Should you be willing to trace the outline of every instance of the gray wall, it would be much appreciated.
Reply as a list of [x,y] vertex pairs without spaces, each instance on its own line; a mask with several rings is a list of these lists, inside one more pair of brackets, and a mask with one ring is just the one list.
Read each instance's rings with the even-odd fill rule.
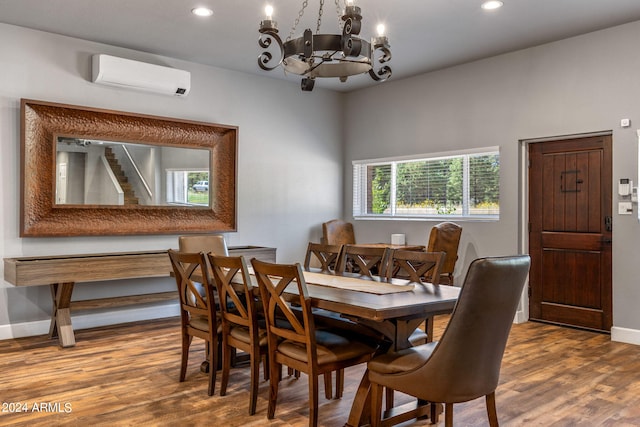
[[[322,89],[303,94],[297,85],[271,78],[245,74],[12,26],[0,24],[0,145],[2,152],[0,159],[0,258],[39,255],[165,249],[177,246],[177,236],[84,237],[76,238],[19,238],[20,124],[20,98],[27,98],[239,126],[239,141],[237,186],[238,232],[226,234],[229,245],[260,245],[278,248],[277,259],[284,262],[302,261],[308,240],[319,241],[322,221],[342,215],[342,193],[343,145],[341,124],[343,108],[342,95]],[[90,83],[90,56],[97,52],[184,69],[192,72],[192,90],[187,98],[178,98],[102,86]],[[0,338],[47,332],[52,300],[47,286],[17,288],[0,279]],[[147,280],[109,282],[108,286],[78,285],[73,295],[80,299],[109,295],[133,294],[148,289],[174,289],[176,284],[170,280]],[[130,311],[74,318],[74,326],[84,327],[139,318],[140,314]],[[160,313],[152,312],[141,315],[150,317],[178,311],[167,310]]]
[[[19,239],[19,101],[22,97],[236,125],[240,127],[238,194],[238,232],[226,235],[230,245],[253,244],[278,247],[278,261],[299,261],[307,241],[320,239],[320,222],[335,217],[351,218],[351,160],[435,152],[495,145],[501,146],[501,219],[496,222],[465,222],[456,277],[460,280],[474,257],[515,253],[527,245],[521,236],[522,199],[519,141],[524,139],[612,130],[614,144],[614,180],[637,177],[637,130],[640,126],[640,53],[636,44],[640,37],[640,21],[602,31],[403,80],[389,82],[345,95],[320,90],[301,94],[297,85],[265,77],[258,77],[0,24],[0,144],[3,154],[0,160],[0,229],[1,257],[105,251],[160,249],[175,246],[175,236],[153,236]],[[97,86],[89,82],[89,56],[94,53],[104,53],[191,70],[193,90],[185,100]],[[615,330],[631,331],[630,341],[640,342],[640,311],[636,308],[640,294],[635,266],[639,263],[638,246],[640,226],[636,217],[614,215],[613,278]],[[0,282],[0,338],[20,334],[46,332],[50,301],[49,291],[44,287],[17,289],[5,282]],[[392,233],[406,233],[408,243],[425,243],[433,221],[355,221],[357,236],[364,241],[388,241]],[[130,292],[146,287],[174,287],[169,280],[110,281],[109,286],[79,285],[76,294],[80,298]],[[107,313],[99,320],[104,323],[121,321],[122,315]],[[94,319],[74,319],[75,324],[90,326],[99,322]],[[631,118],[632,128],[619,128],[620,118]]]
[[[613,183],[622,177],[637,180],[637,147],[636,128],[640,128],[640,50],[637,43],[640,38],[640,21],[630,24],[399,81],[391,81],[379,86],[349,94],[346,100],[346,123],[345,184],[345,217],[351,217],[351,160],[447,151],[467,148],[499,145],[501,150],[501,216],[498,222],[462,222],[464,229],[455,279],[460,283],[468,265],[474,257],[517,253],[525,241],[520,241],[520,210],[523,194],[520,187],[519,141],[525,139],[613,130]],[[616,190],[614,196],[613,263],[613,287],[614,327],[640,330],[640,289],[638,276],[640,229],[637,216],[618,216]],[[429,230],[434,223],[426,221],[363,221],[355,221],[356,236],[366,236],[367,240],[389,241],[391,233],[406,233],[408,243],[426,244]],[[631,118],[632,128],[620,128],[621,118]]]

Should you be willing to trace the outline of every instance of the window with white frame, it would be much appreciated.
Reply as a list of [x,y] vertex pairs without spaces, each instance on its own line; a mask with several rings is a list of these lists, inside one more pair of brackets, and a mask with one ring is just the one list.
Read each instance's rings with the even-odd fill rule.
[[355,218],[379,219],[398,218],[440,218],[499,219],[499,174],[500,168],[498,147],[489,147],[483,149],[452,153],[445,155],[424,155],[408,157],[353,161],[353,214]]
[[204,170],[186,170],[166,169],[166,199],[168,204],[197,205],[209,205],[209,172]]

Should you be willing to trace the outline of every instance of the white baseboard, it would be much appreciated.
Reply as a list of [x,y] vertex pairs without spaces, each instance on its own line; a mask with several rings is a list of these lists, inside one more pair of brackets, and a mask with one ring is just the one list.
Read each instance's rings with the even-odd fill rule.
[[514,319],[514,323],[517,324],[523,323],[528,321],[528,317],[524,311],[522,310],[517,310]]
[[627,343],[636,345],[640,345],[640,330],[618,327],[613,326],[611,330],[611,340],[613,341]]
[[[145,307],[136,307],[111,311],[107,312],[72,315],[73,330],[77,330],[123,323],[156,319],[169,317],[180,316],[179,304],[175,303]],[[50,320],[42,320],[37,321],[20,323],[5,325],[0,325],[0,340],[49,334]]]

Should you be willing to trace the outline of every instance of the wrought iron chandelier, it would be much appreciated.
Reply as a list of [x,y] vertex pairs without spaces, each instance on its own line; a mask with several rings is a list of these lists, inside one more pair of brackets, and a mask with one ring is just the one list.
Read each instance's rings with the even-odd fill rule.
[[[312,33],[311,29],[306,29],[301,37],[292,38],[308,4],[308,0],[303,0],[302,7],[287,39],[283,42],[279,35],[276,21],[272,19],[273,9],[270,5],[265,8],[266,18],[260,22],[260,37],[258,43],[261,48],[265,49],[258,58],[258,64],[262,70],[270,71],[282,64],[285,71],[303,76],[300,87],[304,91],[312,91],[316,77],[337,77],[344,83],[349,76],[368,73],[374,81],[386,81],[392,74],[391,68],[386,64],[391,58],[390,47],[382,25],[378,25],[378,35],[372,38],[370,42],[358,37],[361,29],[362,16],[360,7],[354,5],[352,0],[347,0],[343,12],[338,0],[335,0],[339,26],[342,30],[342,34],[319,34],[323,13],[324,0],[320,0],[317,22],[316,33]],[[275,48],[271,47],[275,42]]]

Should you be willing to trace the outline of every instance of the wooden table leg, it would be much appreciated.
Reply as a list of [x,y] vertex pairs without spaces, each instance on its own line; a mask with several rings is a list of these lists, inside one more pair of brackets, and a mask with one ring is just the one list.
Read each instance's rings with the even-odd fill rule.
[[74,282],[66,282],[68,283],[54,284],[50,285],[52,296],[53,304],[51,321],[49,335],[50,338],[58,337],[60,347],[71,347],[75,346],[75,338],[71,320],[70,308],[72,291],[74,286]]
[[[408,339],[411,334],[424,320],[424,318],[413,318],[409,319],[395,319],[391,321],[377,322],[369,322],[363,321],[362,324],[372,325],[377,330],[389,337],[392,341],[391,351],[397,351],[411,346]],[[345,427],[356,427],[369,424],[371,408],[371,385],[368,376],[368,369],[366,369],[359,386],[356,392],[349,417]],[[389,399],[393,399],[392,390]]]
[[371,400],[370,398],[371,386],[368,375],[368,369],[366,369],[362,379],[356,392],[349,416],[345,427],[357,427],[363,425],[369,424],[371,408]]

